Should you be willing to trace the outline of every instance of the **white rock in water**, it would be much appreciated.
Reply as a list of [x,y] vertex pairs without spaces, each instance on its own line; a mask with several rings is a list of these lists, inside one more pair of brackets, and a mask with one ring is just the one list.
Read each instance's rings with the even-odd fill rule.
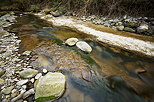
[[41,100],[48,101],[50,100],[51,101],[58,98],[58,97],[62,96],[65,90],[66,79],[64,75],[61,73],[57,73],[59,72],[54,73],[48,72],[45,76],[40,78],[38,81],[37,85],[36,86],[36,91],[35,96],[36,102]]
[[66,40],[65,43],[70,46],[74,46],[78,41],[78,39],[76,38],[70,38]]
[[85,52],[90,53],[92,50],[91,46],[87,43],[84,41],[80,41],[76,43],[76,46],[81,50]]

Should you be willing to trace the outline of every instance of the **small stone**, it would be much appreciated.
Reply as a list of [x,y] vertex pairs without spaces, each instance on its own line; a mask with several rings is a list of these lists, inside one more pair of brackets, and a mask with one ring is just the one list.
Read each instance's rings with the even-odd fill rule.
[[12,93],[11,96],[12,98],[16,97],[19,93],[20,92],[16,89],[13,89],[11,93]]
[[0,71],[0,77],[4,75],[6,71],[7,70],[4,70]]
[[16,64],[16,67],[20,67],[22,65],[20,64]]
[[[12,99],[11,102],[18,102],[16,101],[22,98],[25,91],[22,91],[19,95]],[[22,100],[21,102],[23,102]]]
[[31,51],[26,51],[22,53],[24,54],[22,55],[26,55],[28,56],[33,52]]
[[23,99],[24,99],[35,93],[34,89],[31,89],[29,90],[23,94]]
[[34,83],[35,79],[33,77],[30,81],[33,83]]
[[35,79],[39,79],[42,75],[42,73],[40,73],[36,75],[35,78]]
[[117,29],[122,31],[123,29],[124,31],[124,26],[122,25],[120,26],[116,26]]
[[142,24],[137,28],[137,32],[142,33],[148,31],[149,26],[146,24]]
[[45,69],[43,69],[43,73],[47,73],[48,71]]
[[23,78],[31,78],[35,76],[38,72],[37,70],[31,69],[26,69],[22,71],[18,74]]
[[10,96],[11,95],[6,95],[7,100]]
[[145,73],[147,71],[143,68],[138,68],[135,70],[136,74]]
[[27,83],[28,81],[28,79],[24,80],[22,80],[16,83],[16,85],[21,86]]
[[6,95],[11,93],[11,92],[14,87],[15,86],[9,86],[11,87],[4,88],[1,92]]
[[3,84],[4,84],[4,80],[2,79],[0,79],[0,85]]
[[22,87],[25,91],[27,87],[28,86],[24,85]]

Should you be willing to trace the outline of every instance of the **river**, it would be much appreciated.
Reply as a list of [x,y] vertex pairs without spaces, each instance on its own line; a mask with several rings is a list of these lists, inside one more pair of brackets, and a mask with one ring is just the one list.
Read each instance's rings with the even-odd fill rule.
[[[115,48],[107,46],[99,42],[93,37],[66,27],[57,27],[46,21],[42,20],[35,16],[30,14],[25,14],[17,18],[17,22],[13,25],[6,29],[9,31],[17,34],[19,38],[22,42],[20,46],[20,51],[21,53],[27,50],[31,50],[38,54],[43,54],[53,59],[58,67],[66,68],[79,67],[84,67],[89,68],[92,74],[92,81],[87,81],[79,78],[75,78],[69,73],[63,72],[67,77],[67,84],[66,91],[62,97],[54,102],[153,102],[154,100],[154,79],[153,81],[154,75],[154,61],[151,59],[134,55],[131,53]],[[72,37],[76,37],[80,40],[83,40],[89,43],[89,44],[93,49],[92,53],[86,54],[75,47],[70,47],[63,44],[65,40]]]

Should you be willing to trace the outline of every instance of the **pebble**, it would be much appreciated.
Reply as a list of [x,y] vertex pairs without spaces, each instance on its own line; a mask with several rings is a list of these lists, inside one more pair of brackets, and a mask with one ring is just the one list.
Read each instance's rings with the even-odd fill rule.
[[26,51],[22,53],[24,54],[22,55],[26,55],[28,56],[33,52],[31,51]]
[[40,73],[36,75],[35,78],[36,80],[40,78],[42,75],[42,73]]
[[33,77],[30,81],[33,83],[34,83],[35,79]]
[[25,91],[27,87],[28,86],[24,85],[22,87]]
[[46,74],[48,71],[45,69],[43,69],[43,73]]

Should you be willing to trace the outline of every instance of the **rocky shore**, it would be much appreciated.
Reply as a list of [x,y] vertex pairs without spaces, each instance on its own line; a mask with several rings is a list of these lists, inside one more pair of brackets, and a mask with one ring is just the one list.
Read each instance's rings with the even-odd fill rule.
[[65,90],[65,84],[66,80],[64,75],[62,73],[58,72],[55,73],[49,72],[45,69],[39,70],[34,69],[30,64],[34,59],[33,58],[33,52],[31,51],[26,51],[22,53],[19,53],[19,48],[21,41],[22,40],[18,40],[18,35],[17,37],[14,33],[10,33],[5,30],[4,29],[9,26],[14,22],[16,22],[14,14],[7,14],[1,17],[0,18],[1,22],[0,31],[0,91],[1,89],[0,96],[0,101],[3,102],[31,102],[35,101],[38,102],[42,102],[42,100],[52,100],[56,99],[62,95]]
[[88,17],[84,16],[80,17],[80,20],[85,21],[89,21],[93,23],[93,24],[102,25],[106,27],[111,27],[112,29],[116,29],[120,31],[123,31],[135,33],[139,34],[146,35],[154,36],[154,18],[142,17],[140,17],[136,18],[125,15],[124,17],[114,18],[110,18],[98,16],[93,15],[91,16],[86,16]]

